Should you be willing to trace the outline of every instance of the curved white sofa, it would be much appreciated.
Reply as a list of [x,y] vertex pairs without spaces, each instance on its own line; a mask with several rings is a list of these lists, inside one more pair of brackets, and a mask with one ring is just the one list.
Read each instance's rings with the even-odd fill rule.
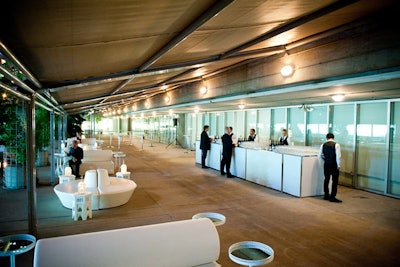
[[128,266],[149,267],[188,267],[192,266],[203,267],[214,267],[221,266],[217,262],[220,252],[220,243],[218,233],[213,223],[207,217],[202,219],[178,221],[144,226],[89,233],[41,239],[37,241],[34,253],[34,267],[68,267],[72,266],[87,267],[124,267]]
[[[111,208],[123,205],[128,202],[137,186],[136,183],[131,180],[120,178],[108,177],[107,170],[103,169],[90,170],[85,173],[86,192],[87,191],[92,193],[92,210]],[[73,194],[78,191],[78,184],[81,180],[74,180],[76,181],[67,182],[54,186],[54,191],[64,207],[71,209],[74,198]],[[94,171],[96,174],[92,175]]]
[[113,154],[111,150],[85,150],[84,152],[84,156],[82,160],[82,164],[80,166],[80,174],[82,175],[88,170],[100,168],[107,169],[109,174],[114,174],[115,167],[114,162],[114,158]]

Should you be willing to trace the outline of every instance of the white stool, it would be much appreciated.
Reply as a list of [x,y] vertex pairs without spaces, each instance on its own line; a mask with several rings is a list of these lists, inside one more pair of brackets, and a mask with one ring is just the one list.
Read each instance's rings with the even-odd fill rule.
[[116,175],[117,178],[121,178],[130,179],[131,175],[131,172],[121,173],[123,172],[117,172]]
[[74,181],[75,179],[75,175],[59,175],[59,184],[61,184],[67,182]]
[[89,192],[84,193],[86,194],[81,194],[75,193],[74,195],[74,199],[72,209],[72,218],[76,221],[80,219],[85,220],[88,218],[92,218],[92,208],[91,195],[93,195]]

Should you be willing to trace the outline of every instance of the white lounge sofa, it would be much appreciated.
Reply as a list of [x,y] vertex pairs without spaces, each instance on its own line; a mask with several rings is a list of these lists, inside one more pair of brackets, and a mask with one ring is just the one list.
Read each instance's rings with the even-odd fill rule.
[[[85,174],[86,191],[91,192],[92,194],[92,210],[111,208],[123,205],[128,202],[137,186],[136,183],[131,180],[122,178],[108,177],[107,170],[103,169],[96,170],[88,170]],[[74,181],[59,184],[54,187],[54,191],[59,199],[63,206],[69,209],[72,209],[74,199],[74,195],[78,190],[79,179]]]
[[96,169],[100,168],[107,169],[109,174],[114,174],[115,167],[113,154],[111,150],[87,150],[85,151],[84,152],[84,156],[82,160],[82,164],[80,166],[80,175],[84,174],[87,170]]
[[220,251],[220,243],[218,233],[213,223],[207,218],[193,220],[186,220],[143,226],[74,235],[41,239],[37,241],[34,253],[34,267],[69,267],[73,266],[86,267],[124,267],[128,266],[143,267],[188,267],[192,266],[203,267],[213,267],[222,266],[217,263]]

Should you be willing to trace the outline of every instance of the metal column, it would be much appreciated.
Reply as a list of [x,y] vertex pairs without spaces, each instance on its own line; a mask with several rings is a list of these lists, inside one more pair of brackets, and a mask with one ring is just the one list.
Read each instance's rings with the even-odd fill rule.
[[35,129],[36,125],[35,120],[35,94],[32,94],[30,101],[27,101],[26,110],[26,117],[27,129],[26,138],[27,142],[26,153],[27,159],[26,172],[27,182],[28,204],[28,223],[29,231],[32,235],[37,236],[37,219],[36,215],[37,209],[36,186],[36,177],[35,154]]
[[55,155],[54,157],[55,149],[55,127],[54,110],[50,112],[50,155],[50,179],[51,185],[54,185],[55,183],[55,160],[54,162]]

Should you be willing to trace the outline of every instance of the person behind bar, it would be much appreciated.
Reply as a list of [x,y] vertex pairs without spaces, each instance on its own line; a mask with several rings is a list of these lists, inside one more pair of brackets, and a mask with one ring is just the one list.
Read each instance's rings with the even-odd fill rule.
[[80,178],[79,172],[79,168],[82,162],[81,160],[83,159],[83,150],[82,148],[78,146],[78,140],[73,140],[72,146],[67,154],[67,156],[72,156],[72,158],[73,159],[69,160],[69,166],[71,167],[72,173],[76,178]]
[[[331,132],[326,135],[327,142],[321,145],[318,157],[324,161],[324,174],[325,178],[324,183],[324,200],[328,200],[332,202],[336,202],[338,203],[343,202],[336,198],[339,173],[341,161],[341,152],[340,145],[334,141],[334,136]],[[331,192],[329,195],[329,182],[332,175],[332,185]]]
[[253,129],[250,129],[250,135],[248,136],[248,140],[246,141],[256,141],[256,136],[255,129],[251,128]]
[[201,134],[200,144],[200,148],[202,152],[202,158],[201,162],[202,168],[210,168],[204,164],[207,156],[208,149],[210,151],[212,138],[211,139],[208,135],[209,127],[210,126],[206,125],[203,127],[203,131]]
[[286,129],[282,129],[282,136],[279,138],[278,143],[280,145],[289,145],[290,143],[290,142],[289,138],[287,134],[287,130]]
[[[233,178],[234,176],[230,173],[230,169],[232,154],[233,148],[234,146],[232,138],[233,134],[232,131],[232,127],[226,127],[226,133],[222,136],[221,141],[222,139],[222,158],[220,168],[221,175],[223,175],[227,174],[228,179],[229,178]],[[224,171],[225,166],[226,168],[226,174]]]

